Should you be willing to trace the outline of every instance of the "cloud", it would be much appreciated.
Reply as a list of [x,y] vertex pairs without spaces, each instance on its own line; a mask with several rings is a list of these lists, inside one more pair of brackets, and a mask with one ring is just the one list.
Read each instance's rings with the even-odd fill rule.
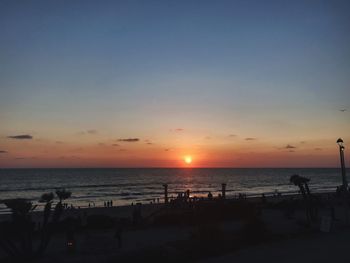
[[119,147],[121,145],[117,144],[112,144],[113,147]]
[[59,141],[54,142],[57,144],[63,144],[65,142]]
[[314,148],[315,151],[322,151],[324,149],[320,148]]
[[237,137],[237,135],[233,134],[231,134],[227,137]]
[[146,139],[145,142],[145,144],[149,145],[153,145],[154,143],[153,144],[150,140]]
[[124,139],[118,139],[118,141],[123,142],[137,142],[141,140],[138,138],[126,138]]
[[284,147],[287,149],[293,149],[298,148],[292,145],[288,144]]
[[8,153],[8,152],[4,150],[0,150],[0,154],[4,154]]
[[181,128],[177,128],[173,129],[170,129],[171,132],[178,132],[179,133],[185,131],[185,129]]
[[300,141],[300,144],[306,144],[306,141]]
[[34,137],[28,134],[24,134],[22,135],[17,135],[9,136],[6,138],[15,139],[21,140],[30,139],[28,140],[33,139],[33,138]]
[[78,135],[83,135],[87,134],[91,135],[95,135],[99,132],[98,131],[94,129],[91,129],[89,130],[78,132]]
[[247,141],[252,141],[257,139],[252,137],[248,137],[244,139]]

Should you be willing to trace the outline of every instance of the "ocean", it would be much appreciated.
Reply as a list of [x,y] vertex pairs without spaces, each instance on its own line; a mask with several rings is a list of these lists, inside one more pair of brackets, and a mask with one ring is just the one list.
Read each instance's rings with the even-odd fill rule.
[[163,184],[167,183],[169,187],[169,196],[175,196],[179,193],[189,189],[192,195],[201,196],[207,195],[210,190],[214,196],[220,193],[222,183],[227,183],[227,197],[233,196],[239,193],[245,193],[249,196],[259,195],[263,193],[271,194],[277,191],[283,193],[296,193],[299,189],[289,182],[290,175],[297,174],[311,179],[310,188],[312,192],[321,192],[334,191],[337,185],[341,185],[341,170],[336,168],[233,168],[211,169],[205,168],[201,169],[181,169],[149,168],[141,169],[137,168],[125,169],[114,169],[0,169],[0,214],[9,212],[1,201],[6,199],[17,198],[25,198],[37,203],[42,193],[53,192],[58,188],[64,188],[72,192],[72,197],[66,201],[70,205],[83,207],[94,206],[103,206],[105,201],[113,200],[113,205],[128,205],[134,202],[148,203],[157,198],[163,199]]

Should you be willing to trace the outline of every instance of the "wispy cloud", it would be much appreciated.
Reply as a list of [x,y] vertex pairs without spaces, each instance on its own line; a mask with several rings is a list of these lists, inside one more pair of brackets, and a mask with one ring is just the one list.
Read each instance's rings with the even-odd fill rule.
[[112,144],[113,147],[119,147],[121,145],[117,144]]
[[322,151],[324,149],[320,148],[314,148],[315,151]]
[[284,147],[287,149],[293,149],[298,148],[292,145],[288,144]]
[[94,135],[98,134],[98,131],[94,129],[89,129],[91,130],[82,131],[77,134],[80,135],[84,135],[89,134],[90,135]]
[[0,154],[4,154],[8,153],[8,152],[4,150],[0,150]]
[[186,130],[183,128],[176,128],[174,129],[170,129],[171,132],[176,132],[181,133],[179,132],[183,132]]
[[54,142],[57,144],[63,144],[65,142],[59,141]]
[[252,137],[248,137],[244,139],[247,141],[252,141],[257,139],[253,137]]
[[137,142],[141,140],[138,138],[126,138],[124,139],[118,139],[118,141],[123,142]]
[[231,134],[227,136],[232,138],[234,137],[237,137],[237,135],[235,134]]
[[33,139],[33,136],[32,136],[28,134],[25,134],[21,135],[15,135],[9,136],[6,138],[21,140],[26,140],[26,139],[28,140]]
[[147,139],[143,142],[145,142],[145,144],[149,145],[153,145],[154,143],[150,140]]

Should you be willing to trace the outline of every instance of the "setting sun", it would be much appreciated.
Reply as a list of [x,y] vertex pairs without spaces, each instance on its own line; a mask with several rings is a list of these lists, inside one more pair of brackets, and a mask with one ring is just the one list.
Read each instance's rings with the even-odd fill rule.
[[192,162],[192,156],[186,156],[185,155],[184,160],[186,164],[191,164]]

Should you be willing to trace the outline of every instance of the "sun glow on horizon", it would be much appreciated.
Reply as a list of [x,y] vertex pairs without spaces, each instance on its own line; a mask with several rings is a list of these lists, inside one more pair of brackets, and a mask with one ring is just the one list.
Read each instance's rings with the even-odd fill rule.
[[184,157],[184,162],[187,164],[191,164],[192,162],[192,156],[188,155]]

